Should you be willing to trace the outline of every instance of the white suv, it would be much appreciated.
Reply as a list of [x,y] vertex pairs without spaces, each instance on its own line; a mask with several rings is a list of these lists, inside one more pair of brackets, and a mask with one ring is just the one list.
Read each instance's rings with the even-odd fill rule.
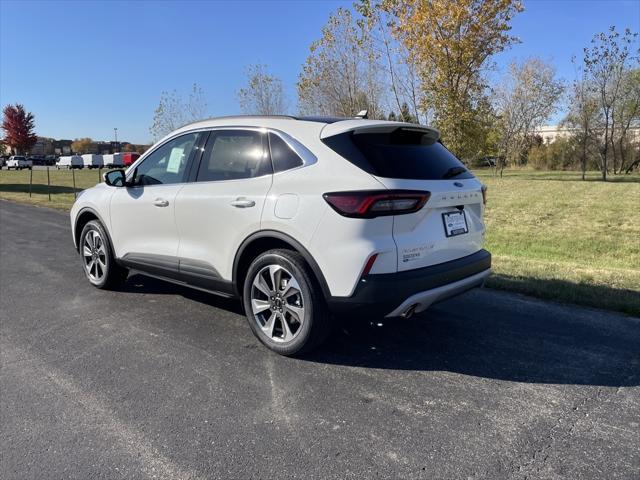
[[251,329],[266,346],[285,356],[312,349],[327,336],[334,314],[364,312],[388,317],[407,316],[425,309],[432,303],[481,285],[490,273],[491,255],[482,248],[485,229],[483,222],[484,192],[482,184],[439,142],[437,131],[421,125],[361,119],[273,117],[227,117],[190,124],[165,137],[127,169],[107,172],[103,183],[82,192],[70,212],[73,235],[88,280],[99,289],[113,287],[124,281],[130,270],[228,297],[241,297]]
[[8,170],[12,168],[17,170],[28,169],[32,169],[33,164],[32,160],[28,160],[23,156],[11,156],[7,161],[6,165]]

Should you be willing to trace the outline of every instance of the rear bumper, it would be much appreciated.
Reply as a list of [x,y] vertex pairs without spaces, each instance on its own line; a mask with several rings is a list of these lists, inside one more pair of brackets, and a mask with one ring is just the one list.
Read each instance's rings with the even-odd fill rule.
[[434,303],[459,294],[465,291],[482,285],[491,272],[491,254],[485,250],[481,250],[471,255],[440,264],[413,270],[388,274],[369,275],[360,281],[351,297],[331,297],[328,301],[330,309],[335,313],[340,314],[349,312],[370,313],[390,317],[402,315],[406,310],[415,305],[415,313],[422,311]]

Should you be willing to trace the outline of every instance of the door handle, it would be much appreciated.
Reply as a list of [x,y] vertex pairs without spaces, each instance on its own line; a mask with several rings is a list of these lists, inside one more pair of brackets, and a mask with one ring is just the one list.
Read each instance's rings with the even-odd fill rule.
[[247,208],[255,206],[255,201],[247,199],[248,198],[242,197],[238,197],[236,200],[231,202],[231,205],[238,208]]
[[169,201],[166,200],[161,198],[156,198],[153,203],[154,206],[161,207],[166,207],[169,205]]

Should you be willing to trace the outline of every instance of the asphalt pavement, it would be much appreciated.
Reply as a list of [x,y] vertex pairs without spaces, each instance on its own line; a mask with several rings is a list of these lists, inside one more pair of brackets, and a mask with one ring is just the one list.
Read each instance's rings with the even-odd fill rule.
[[284,358],[268,351],[253,337],[237,303],[134,274],[120,292],[97,291],[84,279],[79,259],[72,246],[68,216],[57,211],[0,201],[0,477],[4,479],[100,479],[293,478],[556,479],[640,479],[640,319],[606,312],[551,303],[486,289],[469,292],[407,320],[374,318],[346,319],[327,345],[303,359]]

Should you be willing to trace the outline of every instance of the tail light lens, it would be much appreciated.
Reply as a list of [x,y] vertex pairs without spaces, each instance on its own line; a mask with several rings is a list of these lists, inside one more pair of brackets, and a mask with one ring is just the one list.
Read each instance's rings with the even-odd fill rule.
[[430,192],[424,191],[400,190],[383,190],[381,191],[358,191],[326,193],[323,197],[336,212],[345,217],[360,218],[374,218],[379,216],[409,214],[420,210],[430,198]]

